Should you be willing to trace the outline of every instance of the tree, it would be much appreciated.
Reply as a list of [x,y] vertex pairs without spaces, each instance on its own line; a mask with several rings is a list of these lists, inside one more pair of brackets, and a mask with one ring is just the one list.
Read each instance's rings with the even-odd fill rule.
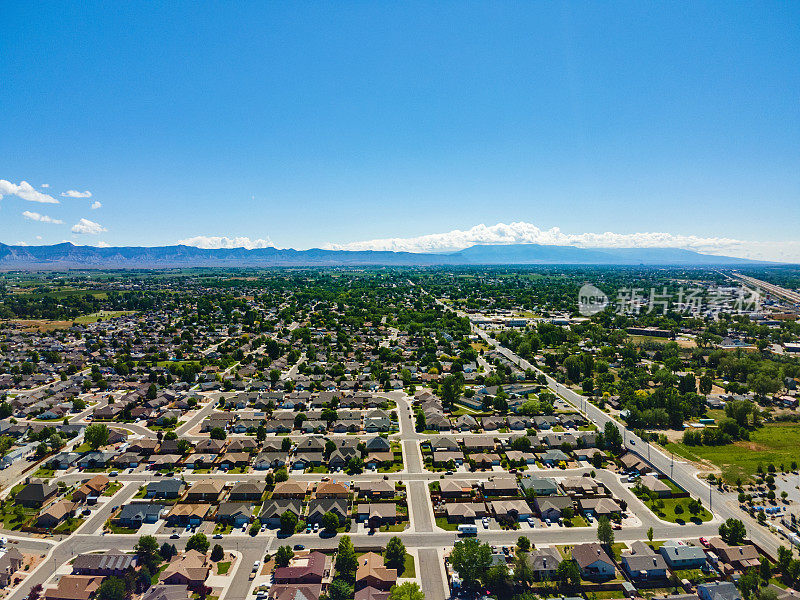
[[426,428],[426,417],[422,411],[417,411],[415,418],[415,427],[418,432],[423,432]]
[[286,437],[285,436],[282,440],[281,445],[281,450],[284,452],[288,452],[291,448],[292,443],[290,438]]
[[598,517],[597,537],[601,544],[604,544],[610,547],[614,542],[614,533],[609,518],[605,516]]
[[530,539],[524,536],[520,536],[517,541],[517,547],[523,552],[528,552],[530,549]]
[[189,538],[186,545],[186,551],[195,550],[203,554],[207,553],[210,545],[209,541],[206,535],[202,533],[196,533]]
[[43,586],[40,584],[35,584],[31,589],[27,597],[28,600],[37,600],[40,596],[43,590]]
[[462,580],[465,588],[470,589],[474,589],[490,567],[492,561],[491,554],[491,547],[487,544],[481,544],[476,538],[471,538],[457,542],[454,547],[450,557],[451,564]]
[[401,575],[403,571],[405,562],[406,549],[399,537],[393,536],[386,545],[384,561],[386,566],[397,570],[399,575]]
[[261,526],[261,522],[257,517],[253,522],[249,530],[249,534],[252,536],[256,536],[259,531]]
[[294,556],[294,553],[291,547],[287,545],[288,546],[281,546],[277,551],[275,557],[275,563],[277,567],[284,567],[288,566]]
[[104,579],[97,591],[97,598],[100,600],[124,600],[126,595],[126,588],[124,582],[117,577],[109,576]]
[[654,528],[650,527],[647,532],[647,537],[649,542],[651,542],[653,541],[654,533],[653,529]]
[[713,384],[713,380],[709,375],[705,375],[699,378],[699,390],[702,395],[707,395],[711,392]]
[[611,421],[607,421],[604,427],[603,438],[606,448],[616,455],[621,451],[623,439],[618,427]]
[[288,473],[286,467],[280,467],[275,473],[274,479],[275,483],[280,483],[288,480]]
[[151,384],[148,388],[146,395],[146,396],[148,400],[152,400],[156,399],[157,395],[157,386],[153,383],[151,383]]
[[104,446],[108,443],[109,435],[108,427],[102,423],[96,423],[88,426],[85,430],[84,435],[84,439],[90,446],[94,450],[96,450],[102,446]]
[[[514,564],[513,578],[515,582],[521,585],[525,588],[528,588],[534,580],[535,575],[529,561],[529,556],[527,551],[521,551],[517,553]],[[526,541],[529,539],[520,537],[520,540],[525,539]]]
[[139,593],[141,593],[149,589],[151,585],[152,577],[150,570],[146,566],[142,566],[139,570],[136,576],[136,588]]
[[85,409],[86,405],[84,400],[76,397],[72,401],[72,408],[74,412],[79,412]]
[[226,440],[227,435],[224,429],[220,427],[213,427],[210,432],[210,438],[218,440]]
[[513,593],[513,588],[511,578],[506,564],[498,564],[488,568],[481,578],[481,582],[486,588],[490,589],[497,598],[510,598]]
[[358,563],[356,554],[350,536],[343,536],[338,544],[337,555],[335,563],[335,569],[343,579],[349,582],[354,582]]
[[742,544],[746,536],[746,528],[742,521],[734,518],[729,518],[724,523],[719,526],[719,534],[723,541],[730,545],[738,545]]
[[339,519],[337,515],[331,511],[327,511],[321,518],[321,524],[324,530],[328,533],[335,533],[339,525]]
[[572,560],[563,560],[558,566],[556,570],[556,579],[562,586],[572,588],[580,585],[581,579],[580,571],[577,564]]
[[224,558],[224,551],[221,545],[215,544],[212,550],[210,558],[214,562],[218,562]]
[[339,578],[335,578],[328,587],[328,598],[331,600],[350,600],[353,596],[354,590],[353,585],[349,584],[346,580]]
[[746,571],[739,579],[738,586],[743,598],[749,600],[754,592],[758,591],[759,583],[759,578],[757,570],[754,567]]
[[389,600],[425,600],[424,594],[417,583],[413,582],[406,582],[398,586],[399,585],[393,585],[390,591]]
[[157,539],[153,536],[149,535],[145,535],[140,537],[134,548],[139,564],[147,565],[152,572],[161,560],[159,553],[159,548]]
[[289,535],[295,532],[298,521],[298,517],[292,511],[287,511],[282,513],[280,517],[280,531],[284,534]]
[[160,548],[158,554],[164,561],[168,561],[177,554],[177,549],[174,545],[164,542]]

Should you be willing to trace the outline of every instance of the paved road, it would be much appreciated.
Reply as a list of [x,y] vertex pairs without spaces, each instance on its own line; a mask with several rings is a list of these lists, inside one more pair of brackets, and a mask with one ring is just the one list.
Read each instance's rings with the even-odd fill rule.
[[449,589],[442,577],[442,558],[439,554],[438,549],[420,549],[418,555],[418,568],[420,579],[422,583],[422,590],[425,595],[425,600],[445,600],[449,595]]

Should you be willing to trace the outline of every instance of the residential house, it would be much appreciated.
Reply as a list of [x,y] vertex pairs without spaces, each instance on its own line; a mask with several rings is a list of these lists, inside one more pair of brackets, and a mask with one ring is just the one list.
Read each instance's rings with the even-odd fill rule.
[[609,578],[614,576],[615,572],[614,562],[599,543],[589,543],[579,544],[572,547],[572,557],[578,565],[582,577],[586,579]]
[[210,563],[206,555],[201,553],[196,550],[190,550],[174,557],[159,576],[159,581],[165,584],[174,585],[184,585],[191,589],[196,590],[203,586],[210,570]]
[[397,571],[386,567],[382,556],[373,552],[367,552],[359,557],[356,575],[356,588],[361,589],[367,587],[372,587],[381,590],[387,591],[397,582]]
[[116,518],[116,523],[120,526],[137,529],[144,523],[155,523],[158,519],[162,510],[164,509],[164,505],[145,502],[132,502],[123,506]]
[[686,544],[682,542],[668,541],[658,550],[671,569],[697,569],[702,567],[706,562],[706,556],[704,550],[699,547]]
[[485,504],[481,502],[455,502],[455,503],[445,503],[445,514],[448,522],[465,523],[470,523],[474,522],[476,518],[482,518],[489,515],[488,511]]
[[344,523],[349,516],[348,503],[348,499],[336,498],[328,498],[320,499],[314,498],[309,502],[308,509],[307,522],[313,523],[321,521],[323,515],[328,512],[332,512],[338,516],[340,523]]
[[15,503],[28,507],[40,507],[54,496],[58,490],[57,486],[46,480],[38,479],[29,479],[24,487],[18,491],[14,499]]
[[100,553],[89,553],[79,554],[75,559],[72,565],[73,574],[85,575],[108,576],[122,577],[126,571],[134,566],[136,557],[134,554],[129,554],[111,551]]
[[742,600],[742,597],[735,584],[729,581],[713,581],[715,582],[704,583],[697,586],[697,594],[700,600]]
[[666,562],[662,556],[651,549],[649,545],[641,541],[634,541],[630,547],[630,552],[623,553],[621,559],[622,567],[632,580],[655,580],[667,578],[667,566]]
[[192,502],[207,501],[214,502],[218,501],[223,490],[223,482],[213,479],[204,479],[193,484],[189,489],[186,495],[186,502]]
[[230,502],[255,502],[260,501],[264,494],[266,487],[263,482],[251,481],[241,481],[234,484],[229,495]]
[[49,529],[57,527],[61,522],[70,517],[74,516],[77,503],[63,499],[52,504],[40,512],[36,522],[37,527],[45,529]]

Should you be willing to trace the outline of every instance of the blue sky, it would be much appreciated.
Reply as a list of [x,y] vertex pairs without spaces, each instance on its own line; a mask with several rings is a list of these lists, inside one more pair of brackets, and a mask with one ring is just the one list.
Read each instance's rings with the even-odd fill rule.
[[[615,245],[681,245],[706,251],[800,259],[800,3],[514,3],[508,2],[364,3],[3,3],[0,56],[0,236],[1,242],[158,245],[205,236],[266,240],[282,247],[380,247],[434,249],[492,240]],[[23,181],[60,203],[37,203],[19,186]],[[90,192],[92,197],[61,197],[66,191]],[[202,238],[192,243],[212,245],[226,242]]]

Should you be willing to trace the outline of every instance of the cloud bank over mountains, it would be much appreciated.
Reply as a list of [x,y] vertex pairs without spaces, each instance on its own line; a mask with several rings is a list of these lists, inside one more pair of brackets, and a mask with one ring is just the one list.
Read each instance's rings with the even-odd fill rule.
[[252,249],[274,247],[272,240],[268,237],[263,239],[252,239],[246,236],[238,237],[212,236],[197,236],[180,240],[179,239],[178,244],[196,247],[203,249],[226,249],[239,248]]
[[382,250],[412,252],[444,252],[460,250],[476,244],[522,244],[527,243],[547,245],[570,246],[585,248],[682,248],[708,254],[741,256],[747,258],[774,260],[800,260],[800,242],[764,242],[741,240],[731,238],[690,236],[660,232],[649,232],[622,234],[613,232],[569,234],[556,227],[544,230],[529,222],[514,222],[509,224],[501,223],[494,225],[479,224],[467,230],[453,230],[448,232],[405,238],[400,237],[376,239],[341,244],[329,243],[322,248],[334,250]]

